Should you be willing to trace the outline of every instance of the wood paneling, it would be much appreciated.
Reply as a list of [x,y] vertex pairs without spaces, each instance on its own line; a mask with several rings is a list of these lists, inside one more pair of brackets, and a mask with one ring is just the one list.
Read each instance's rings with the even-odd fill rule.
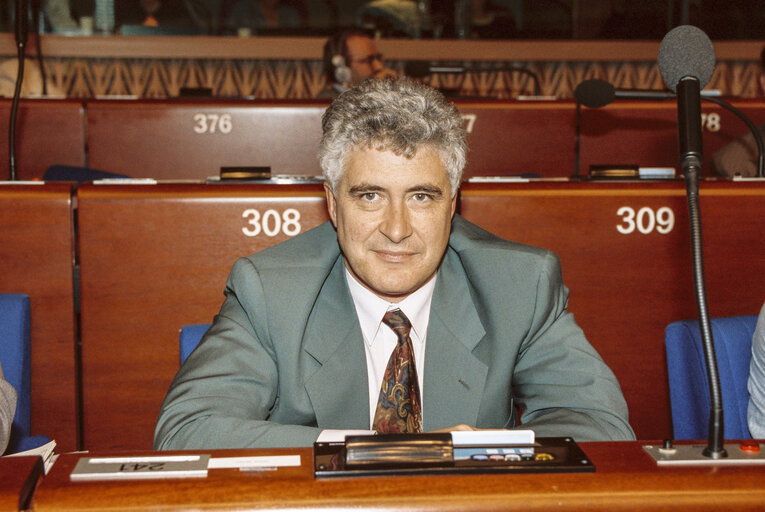
[[[85,135],[84,110],[81,100],[41,100],[26,99],[20,102],[17,115],[16,138],[16,159],[17,179],[24,180],[41,178],[48,167],[54,164],[77,166],[85,166]],[[0,138],[3,142],[0,146],[0,179],[9,179],[9,154],[8,135],[11,106],[11,99],[0,98],[0,117],[3,121],[0,125]]]
[[0,185],[0,257],[4,270],[0,274],[0,292],[28,293],[31,303],[31,365],[32,369],[31,392],[31,429],[33,435],[45,435],[56,440],[60,450],[73,450],[77,448],[76,358],[76,335],[73,268],[74,260],[74,244],[71,188],[69,184],[41,184],[34,185]]
[[[278,186],[250,185],[159,185],[133,186],[83,185],[78,188],[81,295],[83,408],[84,446],[90,449],[119,448],[150,448],[159,407],[179,364],[178,334],[182,325],[211,322],[221,305],[227,275],[236,259],[282,241],[299,231],[304,231],[327,220],[323,188],[319,185]],[[248,237],[243,230],[258,234]]]

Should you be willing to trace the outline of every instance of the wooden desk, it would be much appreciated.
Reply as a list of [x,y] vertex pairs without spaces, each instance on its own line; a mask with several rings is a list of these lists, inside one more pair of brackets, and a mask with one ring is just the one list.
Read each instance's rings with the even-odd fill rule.
[[[17,179],[22,180],[41,178],[48,167],[54,164],[77,166],[85,166],[85,130],[84,109],[81,100],[24,99],[20,102],[17,119],[16,150]],[[3,142],[0,146],[0,179],[9,179],[8,135],[11,106],[12,100],[0,97],[0,117],[3,121],[0,125],[0,138]]]
[[[672,437],[663,329],[672,321],[697,317],[692,272],[689,229],[684,181],[631,183],[572,183],[466,184],[462,190],[460,212],[469,220],[502,237],[555,251],[561,259],[564,281],[571,290],[569,308],[593,345],[617,375],[630,408],[630,421],[639,439]],[[701,183],[700,201],[710,316],[757,314],[765,298],[765,240],[762,230],[765,207],[765,182],[745,183],[718,181]]]
[[122,448],[151,448],[156,419],[162,400],[179,365],[178,333],[182,325],[211,322],[222,302],[226,279],[234,261],[317,225],[328,219],[322,185],[271,186],[267,185],[165,185],[138,186],[83,185],[78,188],[81,297],[83,412],[84,446],[89,449]]
[[[273,174],[320,175],[316,154],[321,136],[321,117],[328,104],[326,100],[290,101],[262,101],[205,99],[165,100],[88,100],[85,105],[73,100],[24,100],[19,116],[18,157],[20,179],[38,178],[53,163],[90,167],[137,177],[196,180],[218,175],[222,166],[270,166]],[[464,177],[534,173],[542,177],[571,177],[576,163],[576,109],[573,101],[479,101],[456,99],[455,103],[463,115],[470,149]],[[607,164],[676,167],[678,162],[677,135],[677,109],[675,101],[618,101],[602,109],[582,108],[580,122],[580,175],[586,175],[590,166]],[[711,175],[711,154],[748,130],[742,121],[728,111],[705,100],[702,104],[706,161],[703,174]],[[758,124],[765,123],[765,100],[734,100],[730,101]],[[0,166],[7,162],[7,148],[0,147]],[[8,100],[0,101],[0,113],[11,108]]]
[[[89,164],[94,168],[141,177],[161,179],[202,179],[218,175],[221,166],[270,166],[273,174],[321,175],[316,155],[321,137],[321,116],[328,105],[328,101],[290,102],[266,102],[211,100],[96,100],[87,102]],[[471,149],[465,176],[518,174],[535,172],[543,176],[568,176],[574,161],[574,105],[570,102],[498,102],[457,100],[456,104],[463,115]]]
[[77,449],[75,334],[75,314],[73,277],[74,243],[71,188],[69,184],[39,184],[30,185],[0,185],[0,259],[5,269],[0,274],[0,290],[4,292],[27,293],[31,300],[31,426],[32,434],[54,438],[63,451]]
[[315,480],[312,473],[312,452],[310,448],[296,449],[216,451],[212,457],[301,454],[301,466],[270,471],[242,472],[235,469],[211,469],[207,478],[148,481],[112,482],[69,482],[69,475],[81,454],[62,455],[35,494],[33,511],[77,511],[100,510],[108,503],[110,510],[171,510],[192,509],[219,510],[270,509],[480,511],[487,510],[700,510],[761,510],[765,499],[765,466],[702,468],[658,468],[637,442],[581,443],[582,448],[595,465],[596,473],[560,474],[530,474],[339,478]]
[[38,480],[43,475],[43,463],[41,457],[29,456],[17,457],[0,457],[0,512],[16,512],[22,510],[26,510],[28,506]]
[[455,102],[463,116],[468,134],[468,157],[464,177],[534,173],[542,177],[567,177],[573,174],[575,141],[575,106],[574,102],[542,101],[538,102],[508,101],[479,101],[457,100]]
[[316,155],[321,135],[321,116],[329,102],[267,102],[207,100],[96,100],[87,102],[87,113],[89,161],[91,167],[136,177],[148,177],[158,179],[202,179],[219,175],[221,166],[268,166],[273,174],[317,175],[321,173]]
[[[635,164],[644,167],[679,167],[677,104],[675,100],[657,101],[629,101],[619,100],[603,108],[597,109],[582,108],[580,123],[581,129],[581,145],[580,176],[586,176],[591,165]],[[702,101],[702,128],[704,151],[703,174],[707,176],[714,175],[711,165],[713,153],[738,137],[749,132],[745,122],[726,109],[707,101]],[[743,112],[757,127],[765,122],[765,100],[726,100]]]

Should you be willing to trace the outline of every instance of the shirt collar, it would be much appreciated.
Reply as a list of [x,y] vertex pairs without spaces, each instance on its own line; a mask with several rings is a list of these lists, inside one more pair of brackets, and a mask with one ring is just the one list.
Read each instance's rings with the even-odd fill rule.
[[399,303],[391,303],[379,297],[361,284],[345,266],[346,279],[356,310],[365,343],[370,346],[374,340],[381,325],[383,316],[388,310],[401,309],[410,321],[415,334],[412,338],[413,342],[424,342],[429,321],[430,308],[436,281],[435,275],[427,282]]

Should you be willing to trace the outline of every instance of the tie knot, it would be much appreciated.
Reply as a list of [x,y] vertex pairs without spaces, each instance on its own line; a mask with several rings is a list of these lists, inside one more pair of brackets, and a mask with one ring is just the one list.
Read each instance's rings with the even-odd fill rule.
[[399,308],[391,311],[386,312],[383,318],[383,322],[391,328],[396,334],[400,341],[404,341],[409,335],[411,324],[409,320],[403,312]]

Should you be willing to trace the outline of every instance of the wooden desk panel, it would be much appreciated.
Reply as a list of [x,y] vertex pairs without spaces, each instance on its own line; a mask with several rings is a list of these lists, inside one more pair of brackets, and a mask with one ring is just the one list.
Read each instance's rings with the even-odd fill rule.
[[33,434],[53,437],[62,450],[77,449],[75,334],[75,315],[73,277],[74,244],[71,189],[69,184],[40,184],[34,185],[0,185],[0,259],[5,269],[0,275],[0,292],[27,293],[31,301],[31,428]]
[[[693,283],[687,208],[683,182],[655,183],[538,183],[493,185],[467,184],[462,189],[461,212],[466,218],[505,238],[554,250],[561,259],[564,281],[571,291],[569,308],[590,340],[618,376],[630,409],[630,419],[639,439],[672,437],[663,329],[672,321],[697,317]],[[762,219],[765,206],[765,183],[702,182],[701,200],[706,276],[711,316],[725,316],[757,313],[765,299],[765,239],[762,235]],[[670,214],[674,216],[674,228],[659,225]],[[634,213],[633,225],[623,218],[630,211]]]
[[38,480],[43,475],[43,463],[41,457],[31,456],[21,456],[17,457],[0,457],[0,512],[16,512],[20,510],[26,510],[28,506]]
[[575,154],[575,103],[546,101],[538,102],[472,102],[463,100],[455,102],[463,116],[468,134],[469,152],[464,177],[535,173],[542,177],[570,177],[573,173]]
[[[273,174],[321,175],[316,154],[321,136],[321,117],[328,102],[282,103],[209,100],[123,101],[117,99],[87,102],[89,164],[95,168],[140,177],[163,179],[202,179],[219,174],[220,166],[270,166]],[[545,176],[570,176],[574,160],[574,108],[572,102],[486,102],[456,101],[465,118],[470,150],[465,176],[519,174],[533,172]]]
[[[235,469],[211,469],[206,478],[109,482],[69,482],[69,474],[82,454],[64,454],[40,486],[34,497],[34,511],[76,511],[99,510],[108,502],[110,510],[180,510],[184,509],[229,510],[274,509],[472,511],[497,510],[600,510],[604,511],[633,510],[760,510],[765,502],[765,466],[702,468],[658,468],[637,442],[581,443],[582,448],[595,465],[596,473],[420,476],[314,479],[312,473],[312,453],[310,448],[292,449],[212,451],[213,457],[252,456],[300,454],[302,466],[268,471],[239,471]],[[92,453],[91,456],[116,455],[112,453]]]
[[[90,449],[119,448],[150,448],[159,407],[179,364],[178,334],[180,327],[187,324],[211,322],[222,302],[226,278],[235,260],[277,243],[328,220],[322,186],[318,185],[275,186],[263,185],[200,185],[129,186],[82,185],[78,189],[81,298],[83,409],[84,446]],[[295,221],[294,212],[300,213],[299,227]]]
[[[48,167],[54,164],[85,166],[84,108],[81,101],[71,100],[25,99],[20,102],[17,121],[16,150],[17,180],[40,179]],[[8,131],[12,100],[0,98],[0,117],[3,121],[0,125],[0,138],[3,142],[0,146],[0,179],[9,179]]]
[[257,103],[250,101],[120,100],[87,102],[88,147],[90,167],[140,177],[163,179],[202,179],[219,175],[222,166],[270,166],[272,174],[307,175],[321,175],[316,155],[321,135],[321,116],[328,102]]
[[[580,175],[586,176],[591,165],[633,164],[643,167],[673,167],[677,169],[679,164],[677,105],[675,100],[657,101],[620,101],[599,109],[582,108],[581,119],[581,146]],[[702,101],[704,160],[702,171],[704,175],[712,176],[711,157],[714,152],[749,131],[745,123],[727,109],[707,101]],[[765,100],[729,100],[731,104],[739,109],[757,125],[765,123]]]

